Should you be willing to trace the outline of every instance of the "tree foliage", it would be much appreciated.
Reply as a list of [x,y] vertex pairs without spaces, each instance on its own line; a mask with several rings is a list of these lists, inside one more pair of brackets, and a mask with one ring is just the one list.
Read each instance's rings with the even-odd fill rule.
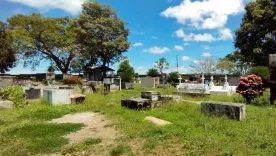
[[71,30],[70,23],[71,25],[71,21],[68,17],[60,18],[56,18],[44,17],[39,14],[34,13],[31,15],[19,15],[13,16],[8,19],[9,25],[13,34],[14,38],[16,39],[14,43],[17,48],[17,50],[21,57],[20,58],[24,60],[24,65],[26,66],[30,64],[32,65],[32,68],[34,68],[39,64],[41,60],[46,60],[51,61],[64,75],[68,72],[70,65],[71,61],[75,58],[78,53],[78,50],[74,43],[74,38],[75,34]]
[[238,51],[236,51],[232,53],[227,55],[225,58],[225,59],[229,59],[227,60],[234,62],[235,65],[233,70],[232,73],[234,75],[240,76],[242,75],[246,75],[252,66],[252,63],[248,61],[249,60]]
[[166,69],[168,69],[169,65],[168,60],[167,62],[166,58],[163,57],[161,58],[157,61],[155,62],[155,66],[154,67],[158,69],[161,75],[163,74],[163,70]]
[[124,60],[126,61],[121,62],[118,69],[117,73],[121,78],[123,82],[132,82],[136,75],[134,71],[133,66],[132,68],[128,60]]
[[76,40],[79,45],[84,52],[85,58],[90,59],[89,65],[97,63],[104,67],[110,65],[114,64],[114,63],[119,61],[123,53],[127,51],[130,45],[127,39],[129,32],[129,30],[125,28],[126,23],[118,17],[117,12],[113,10],[110,6],[106,5],[101,5],[96,2],[87,2],[83,4],[83,10],[81,16],[80,14],[80,19],[74,21],[75,32],[77,33]]
[[178,83],[179,81],[178,77],[179,79],[179,73],[177,72],[172,72],[168,74],[168,75],[167,81],[170,83]]
[[217,69],[220,73],[225,74],[232,74],[234,72],[235,64],[234,62],[229,60],[230,59],[224,58],[219,58],[217,65]]
[[16,61],[15,50],[15,49],[12,45],[13,41],[12,37],[8,31],[7,32],[7,28],[6,24],[0,21],[0,73],[4,73],[10,70],[10,68],[14,67]]
[[158,77],[160,75],[157,69],[153,68],[150,68],[147,72],[147,76],[154,77]]
[[264,83],[264,84],[268,84],[270,79],[270,72],[268,67],[266,66],[255,66],[257,67],[253,67],[249,70],[249,74],[254,74],[262,78],[262,79]]
[[239,51],[240,54],[244,56],[247,60],[247,62],[252,62],[256,66],[268,66],[268,54],[276,54],[276,26],[275,28],[276,22],[276,0],[256,0],[256,1],[248,3],[245,8],[246,12],[242,20],[241,26],[236,32],[235,46]]

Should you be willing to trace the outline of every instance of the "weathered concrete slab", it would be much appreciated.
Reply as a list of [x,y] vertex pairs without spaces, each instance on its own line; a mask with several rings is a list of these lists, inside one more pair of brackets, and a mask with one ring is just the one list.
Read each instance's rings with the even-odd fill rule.
[[146,120],[153,123],[154,124],[158,126],[164,126],[172,124],[171,122],[167,121],[157,118],[151,116],[147,116],[146,118],[145,116],[145,120]]
[[11,101],[0,101],[0,109],[12,109],[13,105],[13,102]]
[[126,107],[132,109],[142,109],[151,108],[151,103],[149,99],[137,98],[127,98],[129,99],[125,99],[121,100],[121,105],[122,107]]
[[43,89],[39,88],[27,88],[29,89],[24,89],[25,95],[27,100],[28,99],[37,99],[41,98],[41,93],[42,95],[41,90]]
[[205,114],[212,115],[220,116],[225,115],[229,117],[230,118],[240,120],[244,120],[246,115],[246,107],[244,104],[238,103],[219,102],[215,102],[210,101],[206,102],[202,102],[201,105],[201,112]]
[[86,95],[80,94],[72,94],[71,97],[71,104],[79,104],[84,102],[86,98]]

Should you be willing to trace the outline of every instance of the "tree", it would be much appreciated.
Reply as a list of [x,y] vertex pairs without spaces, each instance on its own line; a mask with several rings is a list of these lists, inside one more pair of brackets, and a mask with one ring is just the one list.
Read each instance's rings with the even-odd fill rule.
[[67,74],[69,70],[71,62],[78,54],[80,54],[77,47],[74,43],[74,38],[75,34],[71,30],[71,18],[57,18],[43,17],[42,15],[33,13],[31,16],[19,15],[13,16],[8,19],[9,26],[14,37],[16,39],[14,43],[20,56],[24,61],[24,66],[31,64],[33,69],[39,64],[41,60],[47,60],[52,62],[63,74]]
[[85,56],[91,60],[90,65],[97,63],[104,67],[111,65],[119,61],[123,53],[127,51],[130,46],[130,44],[127,39],[129,32],[129,30],[125,28],[126,23],[118,17],[117,12],[113,10],[110,6],[106,5],[101,5],[96,2],[87,2],[83,4],[83,10],[81,16],[80,14],[80,19],[74,21],[75,32],[77,33],[77,42],[81,47],[81,49],[85,52]]
[[119,66],[119,68],[117,72],[117,73],[121,78],[123,82],[132,82],[135,76],[135,73],[133,67],[132,68],[128,60],[124,60],[126,61],[121,62]]
[[252,65],[252,63],[248,62],[248,61],[245,56],[243,56],[240,52],[236,51],[232,53],[227,55],[225,58],[225,59],[229,59],[227,60],[234,62],[234,68],[232,72],[233,75],[241,76],[242,75],[246,75],[250,69]]
[[4,73],[10,70],[10,68],[14,67],[16,61],[15,50],[13,46],[12,45],[13,41],[12,37],[7,30],[7,28],[6,24],[0,21],[0,73]]
[[248,3],[245,8],[246,12],[242,20],[241,26],[236,32],[235,47],[239,50],[238,52],[246,58],[248,62],[252,62],[256,66],[268,66],[268,58],[269,54],[276,54],[276,26],[275,28],[276,22],[276,4],[275,0],[256,0],[256,1]]
[[155,66],[154,67],[158,69],[161,75],[163,75],[163,71],[164,69],[168,69],[169,65],[169,64],[165,58],[163,57],[159,59],[159,60],[155,62]]
[[167,80],[169,83],[178,83],[179,81],[178,77],[179,79],[179,73],[177,72],[172,72],[170,73],[169,74]]
[[234,62],[229,60],[230,59],[224,58],[219,58],[217,65],[217,69],[220,73],[225,74],[232,74],[234,72],[235,64]]
[[210,74],[215,72],[216,71],[217,61],[212,57],[207,57],[199,59],[193,61],[191,65],[190,66],[194,72],[199,73]]
[[154,77],[158,77],[160,75],[157,69],[153,68],[150,68],[147,73],[147,76]]
[[253,67],[249,70],[248,74],[253,74],[258,76],[261,77],[262,81],[263,79],[264,84],[268,84],[270,79],[270,72],[268,67],[266,66],[255,66],[257,67]]

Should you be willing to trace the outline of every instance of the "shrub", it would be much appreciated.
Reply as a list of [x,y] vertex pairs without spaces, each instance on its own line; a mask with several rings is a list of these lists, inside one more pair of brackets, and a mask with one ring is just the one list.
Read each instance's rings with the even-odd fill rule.
[[255,75],[247,75],[249,76],[239,78],[241,79],[236,89],[236,92],[242,95],[244,99],[248,102],[246,103],[251,103],[252,100],[261,95],[263,95],[264,87],[263,88],[263,83],[261,78]]
[[64,84],[83,84],[83,81],[81,77],[75,76],[68,76],[64,78],[63,81]]
[[169,83],[178,83],[179,81],[178,77],[179,79],[179,75],[178,72],[172,72],[170,73],[169,74],[167,80]]
[[255,66],[257,67],[252,67],[249,72],[249,74],[253,74],[257,75],[261,77],[264,83],[264,84],[268,84],[270,79],[270,72],[268,67],[266,66]]
[[22,87],[18,86],[12,86],[7,88],[6,88],[1,91],[0,94],[0,95],[3,99],[12,101],[14,104],[13,106],[16,108],[23,107],[28,104],[27,103],[25,100],[25,95],[23,90]]

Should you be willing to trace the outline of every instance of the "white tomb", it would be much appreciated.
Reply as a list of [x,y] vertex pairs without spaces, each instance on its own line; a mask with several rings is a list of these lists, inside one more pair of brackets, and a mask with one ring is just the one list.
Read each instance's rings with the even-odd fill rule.
[[43,89],[43,99],[48,102],[52,105],[56,106],[61,105],[71,104],[71,96],[73,93],[73,89]]

